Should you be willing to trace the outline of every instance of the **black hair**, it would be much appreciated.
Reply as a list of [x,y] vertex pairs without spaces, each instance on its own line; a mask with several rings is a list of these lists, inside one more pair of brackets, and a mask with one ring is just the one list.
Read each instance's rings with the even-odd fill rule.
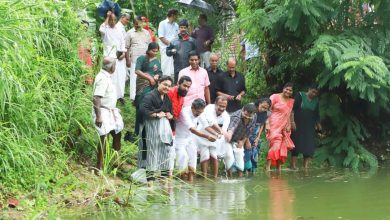
[[313,83],[309,85],[308,88],[308,89],[312,89],[319,90],[318,85],[314,83]]
[[185,76],[185,75],[181,77],[180,78],[178,82],[179,85],[183,83],[185,81],[191,82],[192,84],[192,80],[189,76]]
[[176,9],[169,9],[167,13],[167,17],[170,17],[174,15],[178,15],[178,10]]
[[207,15],[205,14],[200,14],[199,17],[200,18],[205,19],[203,20],[207,21]]
[[268,98],[260,98],[255,101],[255,106],[257,107],[261,104],[265,102],[269,104],[270,107],[271,105],[271,100]]
[[192,103],[191,107],[195,109],[204,109],[206,105],[206,103],[203,99],[197,98],[199,99],[195,99]]
[[288,87],[292,87],[293,89],[294,84],[292,82],[288,82],[284,84],[286,85],[283,86],[283,89]]
[[227,97],[222,95],[218,96],[217,96],[215,100],[215,104],[218,103],[219,100],[226,101],[228,101]]
[[165,75],[161,77],[158,79],[159,84],[160,83],[164,81],[168,81],[166,80],[171,81],[172,85],[173,84],[173,80],[172,77]]
[[195,52],[197,51],[190,51],[188,55],[188,59],[190,59],[190,57],[195,56],[199,57],[197,58],[200,59],[200,57],[199,53]]
[[137,21],[142,21],[142,16],[138,15],[139,16],[135,16],[134,20],[133,18],[133,23],[135,23]]
[[257,110],[255,104],[251,103],[246,104],[243,108],[243,111],[245,111],[252,114],[256,112]]
[[188,28],[189,25],[187,20],[185,19],[183,19],[179,21],[178,25],[179,27],[184,26]]
[[[149,43],[146,53],[148,55],[148,52],[151,50],[155,49],[159,49],[159,45],[157,43],[153,42],[152,42],[150,43]],[[148,57],[150,56],[146,56],[146,58],[142,66],[142,69],[140,69],[144,72],[146,72],[149,64],[150,62],[150,58]]]

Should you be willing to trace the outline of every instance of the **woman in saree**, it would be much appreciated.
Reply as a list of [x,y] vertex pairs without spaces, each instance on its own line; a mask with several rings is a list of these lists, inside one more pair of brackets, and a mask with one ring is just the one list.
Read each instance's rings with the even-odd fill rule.
[[270,96],[271,102],[271,114],[268,119],[266,123],[266,135],[269,145],[269,151],[267,157],[267,164],[266,171],[271,171],[271,166],[277,166],[279,171],[281,170],[281,165],[285,162],[287,158],[287,154],[288,150],[293,149],[294,145],[290,137],[291,131],[291,123],[293,119],[292,111],[294,103],[294,99],[292,98],[293,90],[293,83],[286,83],[283,88],[283,91],[280,93],[274,94]]
[[157,59],[157,54],[159,50],[159,47],[157,43],[150,43],[146,52],[146,55],[140,56],[137,60],[135,70],[137,76],[136,83],[136,95],[135,99],[136,115],[135,130],[135,134],[138,135],[139,133],[140,117],[139,110],[140,100],[142,100],[144,96],[155,88],[158,80],[162,75],[161,65],[159,59]]
[[142,123],[140,125],[140,133],[142,137],[139,142],[138,167],[146,169],[147,181],[154,181],[158,170],[160,172],[162,177],[169,177],[170,161],[170,153],[173,146],[173,136],[169,121],[173,119],[171,102],[167,94],[173,82],[172,78],[168,76],[163,76],[158,81],[158,87],[145,95],[140,104],[140,111]]

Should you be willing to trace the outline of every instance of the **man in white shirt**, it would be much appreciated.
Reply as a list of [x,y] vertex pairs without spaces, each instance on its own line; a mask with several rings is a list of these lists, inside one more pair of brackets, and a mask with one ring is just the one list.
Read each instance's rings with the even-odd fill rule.
[[227,97],[223,96],[218,96],[216,99],[215,104],[211,104],[207,105],[203,113],[200,115],[198,129],[201,131],[213,136],[217,139],[214,143],[202,138],[196,138],[197,140],[196,144],[197,144],[200,155],[200,161],[201,169],[205,178],[206,176],[207,178],[208,166],[209,161],[211,161],[213,174],[215,178],[218,176],[218,156],[223,156],[225,148],[226,142],[224,136],[228,135],[227,134],[227,130],[230,122],[230,117],[226,110],[228,102]]
[[[184,108],[182,110],[176,124],[176,133],[175,140],[174,144],[176,152],[176,165],[179,171],[184,171],[188,167],[187,173],[187,180],[191,182],[195,173],[196,169],[197,159],[197,148],[194,142],[194,136],[197,136],[201,138],[207,139],[212,142],[215,141],[215,137],[204,132],[199,131],[197,128],[198,119],[199,115],[203,112],[206,105],[205,101],[201,99],[195,99],[192,105]],[[184,175],[181,176],[184,178]]]
[[174,40],[178,39],[179,30],[179,26],[178,25],[175,21],[177,20],[178,14],[178,10],[174,9],[169,9],[167,15],[167,19],[164,20],[159,23],[158,32],[160,50],[161,58],[161,65],[162,71],[164,75],[173,76],[174,74],[174,64],[173,57],[168,57],[166,54],[166,49],[170,44]]
[[125,81],[123,79],[123,73],[126,77],[126,70],[123,71],[123,66],[122,62],[124,62],[125,54],[126,50],[124,37],[120,29],[115,25],[116,19],[115,14],[108,10],[104,23],[100,26],[99,30],[102,36],[103,42],[103,47],[104,57],[109,57],[117,59],[117,67],[115,72],[112,77],[113,82],[116,88],[117,99],[123,98],[124,94],[124,85]]
[[93,118],[98,134],[99,132],[100,140],[98,147],[96,171],[98,172],[102,167],[104,151],[106,144],[108,134],[111,134],[113,138],[113,146],[114,150],[118,152],[121,147],[121,131],[124,126],[123,121],[118,109],[116,108],[116,104],[117,98],[115,86],[112,81],[112,76],[115,71],[116,65],[115,59],[111,57],[105,57],[103,61],[103,66],[101,71],[97,75],[94,82],[93,99],[94,108],[93,114]]
[[126,42],[127,53],[126,55],[127,67],[130,67],[130,99],[134,101],[136,94],[136,82],[137,76],[135,72],[136,62],[139,57],[146,54],[147,49],[149,44],[152,40],[148,31],[141,27],[143,22],[141,16],[136,16],[133,23],[134,27],[127,32],[125,40]]

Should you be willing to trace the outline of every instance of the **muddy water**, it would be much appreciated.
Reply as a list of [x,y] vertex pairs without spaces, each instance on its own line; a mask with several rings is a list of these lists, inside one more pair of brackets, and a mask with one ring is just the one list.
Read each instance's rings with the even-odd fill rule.
[[[381,169],[376,172],[367,172],[355,173],[344,170],[313,170],[307,173],[300,171],[284,171],[280,174],[273,173],[269,175],[261,173],[254,177],[232,180],[220,179],[214,183],[198,179],[192,186],[174,186],[169,194],[170,199],[168,203],[154,205],[135,219],[146,219],[157,220],[162,219],[186,220],[249,219],[261,219],[280,220],[297,219],[301,220],[308,219],[336,219],[349,220],[362,219],[373,220],[390,219],[390,169]],[[104,218],[111,219],[109,214]]]

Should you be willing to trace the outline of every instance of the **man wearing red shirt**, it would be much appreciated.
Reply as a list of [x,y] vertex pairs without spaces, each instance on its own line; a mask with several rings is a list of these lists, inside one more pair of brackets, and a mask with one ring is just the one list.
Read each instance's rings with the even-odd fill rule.
[[173,116],[176,121],[179,117],[184,101],[184,97],[186,96],[189,89],[192,83],[192,81],[190,77],[186,76],[182,76],[179,80],[177,86],[173,87],[169,90],[168,95],[171,101],[173,110]]

